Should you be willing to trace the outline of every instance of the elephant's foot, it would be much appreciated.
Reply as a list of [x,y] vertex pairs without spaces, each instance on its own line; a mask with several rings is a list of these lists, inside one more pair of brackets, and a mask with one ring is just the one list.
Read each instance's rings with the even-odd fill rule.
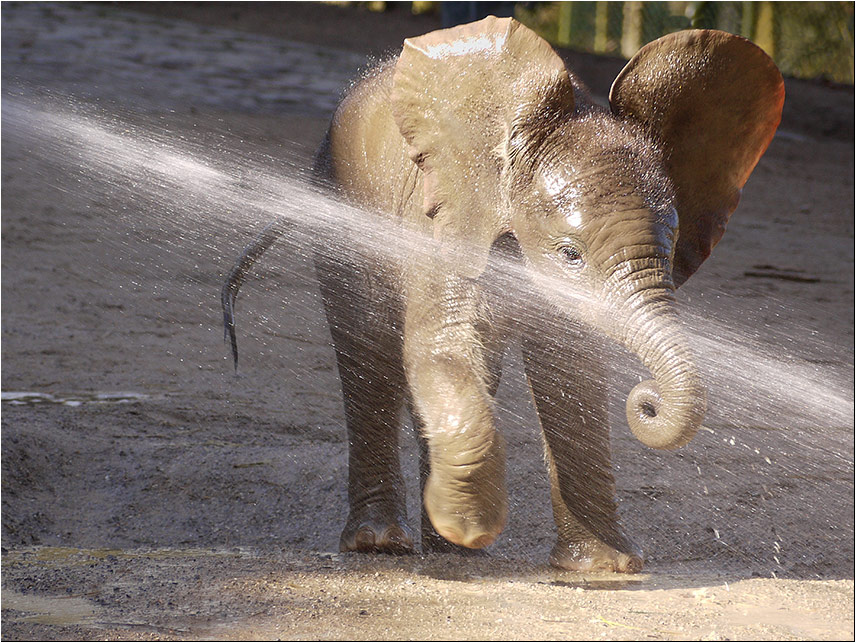
[[[426,509],[439,535],[447,541],[456,545],[473,549],[480,549],[492,544],[505,526],[507,515],[507,504],[504,497],[486,501],[469,503],[462,499],[455,501],[456,509],[451,509],[443,494],[431,489],[430,478],[425,493]],[[460,494],[449,494],[454,497]]]
[[353,510],[340,537],[340,552],[380,553],[400,555],[417,553],[410,531],[401,518],[385,518],[378,515],[370,516],[365,513],[357,517]]
[[435,532],[433,528],[428,529],[423,529],[421,539],[421,548],[423,554],[431,553],[442,554],[455,554],[463,556],[472,557],[487,556],[486,552],[480,549],[474,549],[451,543],[447,540]]
[[587,572],[596,571],[623,573],[637,573],[641,571],[643,566],[643,559],[640,552],[636,551],[625,552],[619,551],[599,540],[594,539],[581,542],[568,542],[560,539],[554,547],[550,557],[550,564],[563,570]]
[[472,449],[464,449],[453,440],[443,440],[439,437],[430,440],[431,458],[431,470],[423,489],[424,509],[437,533],[451,543],[473,549],[479,549],[490,545],[504,528],[507,518],[507,496],[505,486],[505,462],[504,441],[501,435],[494,433],[491,439],[478,444],[480,452],[474,454]]

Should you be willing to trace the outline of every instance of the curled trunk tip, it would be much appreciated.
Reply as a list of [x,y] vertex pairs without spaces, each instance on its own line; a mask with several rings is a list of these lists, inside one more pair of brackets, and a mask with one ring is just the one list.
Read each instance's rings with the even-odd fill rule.
[[634,435],[644,444],[649,447],[664,450],[672,450],[683,446],[691,441],[700,427],[706,410],[706,393],[704,388],[699,384],[671,393],[665,401],[655,380],[646,380],[636,385],[627,398],[626,409],[628,424]]

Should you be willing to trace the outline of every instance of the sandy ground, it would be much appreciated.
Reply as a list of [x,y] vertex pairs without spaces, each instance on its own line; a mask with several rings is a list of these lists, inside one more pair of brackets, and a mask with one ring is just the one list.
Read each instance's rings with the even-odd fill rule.
[[[570,574],[545,565],[554,536],[540,444],[513,351],[500,392],[500,425],[509,440],[511,515],[508,528],[483,558],[434,555],[371,557],[335,553],[346,511],[346,442],[333,355],[312,268],[298,244],[275,246],[240,301],[241,375],[235,378],[221,331],[218,295],[221,275],[260,222],[251,217],[228,223],[150,189],[154,180],[132,183],[94,169],[86,156],[46,145],[8,99],[21,86],[50,111],[70,93],[100,114],[119,117],[131,153],[136,133],[156,132],[163,140],[266,164],[272,172],[296,172],[321,138],[341,81],[365,57],[437,24],[399,11],[387,17],[296,3],[270,8],[193,5],[143,7],[155,17],[108,6],[3,5],[2,286],[2,626],[4,639],[641,639],[768,640],[853,639],[854,633],[853,416],[853,90],[790,80],[783,128],[756,170],[721,247],[680,293],[683,304],[727,325],[732,334],[708,361],[714,371],[709,429],[677,453],[650,453],[633,440],[617,414],[612,442],[624,525],[647,552],[647,568],[639,576]],[[604,95],[621,61],[572,54],[569,60],[598,95]],[[754,361],[774,355],[765,378],[797,381],[785,390],[728,376],[741,354]],[[419,514],[412,435],[406,432],[402,454],[414,527]],[[616,404],[630,387],[616,366]],[[275,66],[283,59],[307,76]]]

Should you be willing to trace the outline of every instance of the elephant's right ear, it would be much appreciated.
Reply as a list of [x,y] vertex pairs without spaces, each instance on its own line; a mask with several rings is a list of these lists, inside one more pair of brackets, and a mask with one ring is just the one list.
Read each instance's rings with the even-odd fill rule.
[[676,191],[679,231],[675,252],[673,275],[676,287],[681,285],[708,256],[723,234],[730,215],[737,205],[742,187],[772,139],[781,118],[784,95],[783,79],[775,64],[765,52],[746,39],[717,30],[688,30],[665,36],[643,47],[628,63],[613,83],[610,95],[611,110],[621,117],[634,119],[643,124],[663,142],[669,173]]
[[564,64],[548,43],[513,18],[491,18],[405,40],[403,51],[396,65],[392,96],[393,114],[411,157],[423,172],[424,212],[434,218],[435,237],[442,242],[447,240],[467,244],[473,272],[479,273],[483,270],[491,244],[499,236],[510,229],[508,206],[501,189],[501,175],[507,161],[509,135],[517,114],[529,111],[548,94],[570,112],[573,108],[573,89]]

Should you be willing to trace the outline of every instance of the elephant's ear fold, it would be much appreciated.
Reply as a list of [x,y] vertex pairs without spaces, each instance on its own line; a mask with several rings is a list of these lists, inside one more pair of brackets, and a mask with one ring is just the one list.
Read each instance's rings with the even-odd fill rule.
[[476,273],[483,269],[491,243],[510,228],[508,207],[501,192],[501,175],[506,164],[508,135],[516,115],[547,95],[562,97],[561,104],[571,112],[573,107],[573,90],[564,64],[547,42],[513,19],[491,18],[405,40],[402,53],[396,64],[392,95],[392,107],[395,120],[407,144],[410,156],[423,172],[424,212],[434,218],[435,237],[442,241],[457,241],[469,245],[468,255]]
[[610,94],[611,110],[620,117],[640,121],[662,140],[669,172],[676,190],[679,232],[675,253],[673,277],[677,287],[694,273],[723,235],[729,216],[737,206],[742,188],[773,137],[780,120],[784,98],[783,79],[774,62],[758,47],[746,39],[716,30],[688,30],[666,36],[643,47],[630,61],[614,81]]

